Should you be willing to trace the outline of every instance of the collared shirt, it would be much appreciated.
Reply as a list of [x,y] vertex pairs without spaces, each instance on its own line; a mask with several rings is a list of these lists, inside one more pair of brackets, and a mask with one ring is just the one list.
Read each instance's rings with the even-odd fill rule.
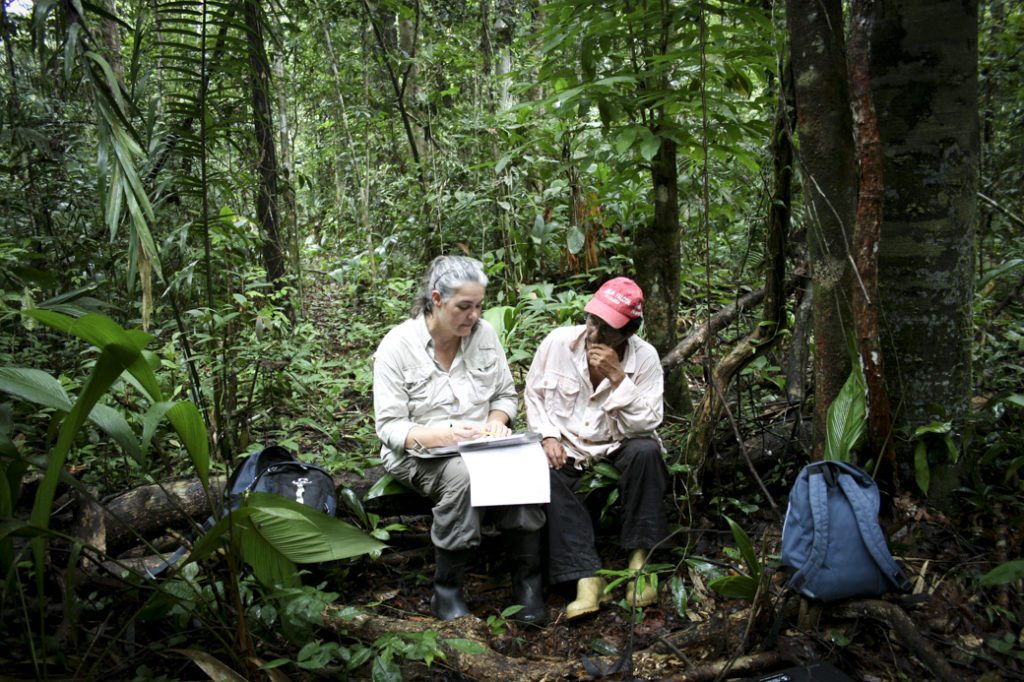
[[577,470],[582,469],[594,458],[601,458],[615,451],[625,439],[644,436],[659,439],[655,430],[663,420],[663,372],[659,356],[654,347],[634,334],[629,337],[621,363],[626,378],[616,387],[605,377],[596,388],[592,386],[586,354],[585,325],[570,327],[560,327],[551,332],[540,345],[527,376],[524,396],[529,428],[543,437],[558,437]]
[[376,432],[383,445],[381,454],[385,468],[406,456],[405,443],[409,430],[415,426],[446,428],[456,423],[485,423],[491,410],[500,410],[513,419],[518,407],[516,390],[503,348],[493,327],[481,318],[471,334],[463,338],[449,370],[445,370],[434,358],[434,343],[422,314],[398,325],[387,333],[376,350],[373,363],[374,381],[373,387]]

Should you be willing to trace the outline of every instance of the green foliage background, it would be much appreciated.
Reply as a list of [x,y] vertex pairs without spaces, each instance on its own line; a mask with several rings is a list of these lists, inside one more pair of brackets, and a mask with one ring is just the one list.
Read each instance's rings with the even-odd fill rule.
[[[648,168],[661,135],[675,139],[680,151],[681,329],[691,328],[760,283],[771,167],[767,151],[785,56],[783,9],[745,3],[664,4],[662,10],[615,2],[376,4],[321,0],[259,4],[267,62],[252,61],[254,35],[236,3],[166,1],[101,4],[39,0],[30,16],[4,10],[0,119],[0,340],[0,562],[5,574],[0,641],[40,667],[47,651],[69,646],[82,670],[98,670],[106,653],[47,634],[44,598],[61,569],[44,558],[64,529],[52,527],[56,498],[74,471],[78,492],[98,498],[177,474],[222,475],[243,455],[276,441],[341,472],[372,467],[378,448],[372,426],[369,355],[384,331],[404,318],[424,265],[439,252],[467,253],[483,260],[491,277],[487,316],[500,331],[518,381],[547,330],[577,320],[588,293],[601,278],[645,267],[630,258],[636,228],[653,220]],[[1019,510],[1024,339],[1021,330],[1024,90],[1017,65],[1024,38],[1024,13],[1010,2],[988,1],[981,5],[980,62],[984,160],[977,249],[976,364],[977,422],[937,425],[906,437],[915,442],[919,488],[927,492],[928,468],[958,456],[946,436],[954,429],[978,461],[959,500],[980,510],[1007,503]],[[158,638],[159,646],[181,646],[191,619],[197,619],[238,670],[258,633],[284,622],[296,638],[315,629],[315,606],[296,616],[288,604],[321,602],[308,589],[261,610],[256,594],[274,591],[229,567],[215,574],[187,573],[151,598],[138,583],[130,591],[140,623],[171,613],[175,627]],[[270,74],[286,278],[268,281],[262,250],[266,235],[254,205],[260,181],[252,108],[254,72]],[[784,395],[785,347],[746,369],[735,389],[738,425],[743,432]],[[393,655],[428,657],[433,649],[397,641],[381,643],[374,654],[353,641],[333,650],[304,650],[298,661],[342,659],[353,669],[374,655],[383,675],[394,669]],[[661,84],[655,89],[636,70],[644,44],[670,43],[662,58],[645,64]],[[803,261],[804,210],[796,198],[792,263]],[[253,629],[238,632],[215,605],[231,600]],[[690,415],[675,414],[664,429],[669,444],[678,446]],[[745,333],[757,317],[743,316],[718,336],[723,345]],[[42,479],[25,512],[21,480],[26,473]],[[362,530],[386,541],[388,532],[363,512]],[[699,387],[704,375],[695,363],[685,373]],[[256,573],[288,572],[288,564],[273,564]],[[83,608],[102,611],[103,596]],[[668,115],[652,127],[655,109]],[[89,624],[89,612],[68,616]]]

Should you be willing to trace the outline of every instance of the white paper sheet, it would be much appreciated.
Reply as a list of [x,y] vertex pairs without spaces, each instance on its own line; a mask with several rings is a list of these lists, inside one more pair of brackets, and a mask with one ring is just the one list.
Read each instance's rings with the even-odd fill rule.
[[471,505],[477,507],[503,505],[548,503],[550,499],[550,486],[548,460],[540,443],[523,444],[461,453],[470,474]]

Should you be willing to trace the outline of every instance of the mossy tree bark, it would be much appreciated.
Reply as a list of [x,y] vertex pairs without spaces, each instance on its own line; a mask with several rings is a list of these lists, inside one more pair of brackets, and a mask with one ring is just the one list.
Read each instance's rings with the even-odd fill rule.
[[[908,429],[936,420],[934,405],[954,423],[967,415],[970,403],[974,243],[979,150],[977,50],[978,12],[977,2],[927,2],[923,0],[881,0],[872,32],[871,80],[884,154],[885,191],[881,247],[879,253],[879,283],[886,379],[893,405],[898,407],[894,425]],[[912,480],[913,463],[908,456],[899,466],[906,479]]]
[[787,14],[798,123],[799,161],[810,217],[807,237],[813,290],[813,323],[815,346],[815,455],[819,460],[823,456],[827,410],[849,375],[850,363],[848,338],[852,330],[851,295],[853,276],[850,248],[857,201],[857,173],[845,54],[842,3],[838,0],[788,0]]

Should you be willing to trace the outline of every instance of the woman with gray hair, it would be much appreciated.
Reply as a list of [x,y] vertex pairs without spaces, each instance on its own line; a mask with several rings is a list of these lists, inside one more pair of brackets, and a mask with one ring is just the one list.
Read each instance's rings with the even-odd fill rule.
[[434,502],[431,536],[435,549],[436,565],[431,613],[444,621],[470,613],[462,593],[465,570],[472,550],[480,545],[484,512],[502,532],[510,559],[515,603],[523,605],[516,618],[536,625],[546,621],[540,564],[540,531],[546,519],[539,505],[475,508],[470,505],[469,474],[460,454],[432,458],[430,451],[487,434],[508,435],[519,402],[503,348],[493,327],[481,315],[487,278],[478,260],[459,256],[440,256],[432,261],[412,308],[412,317],[388,332],[373,355],[375,427],[382,444],[383,465],[396,480]]

